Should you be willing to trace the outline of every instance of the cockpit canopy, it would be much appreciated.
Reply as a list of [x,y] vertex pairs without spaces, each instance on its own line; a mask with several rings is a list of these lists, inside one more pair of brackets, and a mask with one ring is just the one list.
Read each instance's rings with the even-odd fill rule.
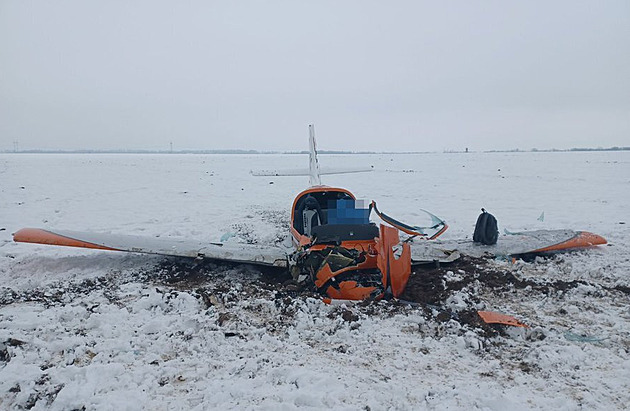
[[371,240],[378,236],[378,227],[369,222],[369,210],[361,200],[357,200],[349,191],[343,189],[327,187],[316,187],[302,192],[295,200],[292,212],[292,220],[293,228],[301,235],[315,238],[317,243],[322,243],[365,240]]

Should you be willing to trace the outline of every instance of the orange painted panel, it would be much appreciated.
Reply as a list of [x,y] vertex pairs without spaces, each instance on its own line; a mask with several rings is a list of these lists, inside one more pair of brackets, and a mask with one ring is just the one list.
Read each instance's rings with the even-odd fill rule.
[[95,244],[56,234],[45,230],[32,228],[24,228],[13,234],[13,239],[17,242],[36,243],[40,244],[64,246],[116,251],[121,251],[116,249]]
[[507,315],[495,312],[487,311],[478,311],[478,314],[482,319],[485,323],[493,323],[521,327],[529,328],[527,324],[522,323],[512,316]]
[[359,285],[354,281],[344,281],[339,284],[339,291],[330,285],[326,291],[326,294],[333,299],[359,300],[363,300],[369,298],[372,293],[376,288],[374,287],[363,287]]
[[403,250],[399,258],[397,260],[392,249],[399,243],[399,231],[395,228],[386,226],[382,224],[380,226],[380,235],[377,240],[377,248],[378,252],[377,261],[377,265],[379,269],[383,274],[383,283],[385,287],[390,286],[394,297],[400,296],[404,291],[411,273],[411,253],[409,243],[402,244]]
[[547,247],[539,249],[533,251],[533,253],[537,253],[559,251],[577,248],[584,248],[597,245],[602,245],[607,244],[607,240],[600,236],[589,232],[578,232],[576,236],[564,242]]

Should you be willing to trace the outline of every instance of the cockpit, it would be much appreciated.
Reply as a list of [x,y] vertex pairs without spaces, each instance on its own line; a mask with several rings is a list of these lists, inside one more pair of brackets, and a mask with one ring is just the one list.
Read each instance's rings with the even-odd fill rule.
[[347,191],[340,189],[331,189],[325,190],[307,190],[294,202],[293,219],[293,228],[300,234],[314,239],[314,243],[335,243],[339,244],[344,241],[372,240],[379,235],[378,227],[369,221],[370,210],[363,201],[357,200]]

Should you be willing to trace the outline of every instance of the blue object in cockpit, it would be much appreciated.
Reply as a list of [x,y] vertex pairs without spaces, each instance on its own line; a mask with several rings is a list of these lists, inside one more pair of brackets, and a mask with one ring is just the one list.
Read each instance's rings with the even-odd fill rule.
[[369,224],[369,217],[370,209],[365,207],[365,202],[362,200],[340,199],[338,200],[330,201],[328,205],[328,224]]

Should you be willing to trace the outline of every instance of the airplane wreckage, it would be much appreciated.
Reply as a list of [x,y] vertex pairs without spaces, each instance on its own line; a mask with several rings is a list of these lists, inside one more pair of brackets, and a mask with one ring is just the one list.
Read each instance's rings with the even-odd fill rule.
[[[321,185],[320,175],[367,171],[372,169],[350,169],[320,170],[315,143],[314,127],[309,125],[309,170],[252,172],[256,175],[309,175],[310,187],[296,195],[291,208],[290,231],[294,252],[275,246],[223,243],[205,243],[187,239],[142,237],[33,228],[24,228],[13,234],[14,241],[115,251],[218,260],[266,266],[285,267],[298,283],[309,285],[317,290],[325,300],[336,299],[354,300],[379,299],[388,296],[399,297],[405,289],[413,266],[430,263],[450,263],[465,255],[474,257],[489,256],[503,256],[515,258],[586,248],[607,243],[603,237],[588,232],[567,230],[540,230],[510,234],[497,239],[498,233],[495,219],[485,212],[479,218],[473,240],[436,240],[448,227],[445,221],[426,211],[432,221],[431,226],[421,227],[405,224],[381,212],[373,200],[366,209],[348,189]],[[373,211],[383,221],[378,225],[369,219]]]

